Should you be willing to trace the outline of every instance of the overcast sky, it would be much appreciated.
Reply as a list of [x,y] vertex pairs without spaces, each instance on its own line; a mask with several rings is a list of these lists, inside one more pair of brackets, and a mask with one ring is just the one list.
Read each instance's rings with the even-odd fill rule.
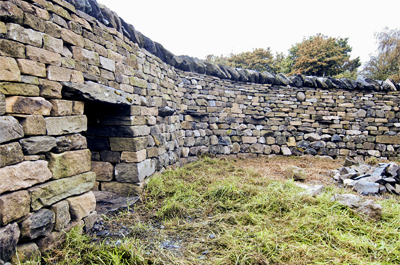
[[400,28],[400,0],[365,1],[353,0],[337,0],[333,1],[311,0],[282,0],[278,1],[258,0],[237,1],[233,0],[204,0],[200,1],[176,0],[98,0],[98,2],[107,6],[127,22],[131,24],[139,31],[154,41],[158,42],[176,55],[187,55],[203,59],[209,54],[221,55],[250,51],[254,48],[271,48],[273,52],[283,52],[287,55],[287,50],[294,44],[302,41],[304,37],[312,36],[318,33],[333,37],[348,37],[350,46],[353,47],[352,58],[359,56],[363,63],[369,60],[369,55],[376,51],[377,45],[374,35],[385,27],[392,29]]

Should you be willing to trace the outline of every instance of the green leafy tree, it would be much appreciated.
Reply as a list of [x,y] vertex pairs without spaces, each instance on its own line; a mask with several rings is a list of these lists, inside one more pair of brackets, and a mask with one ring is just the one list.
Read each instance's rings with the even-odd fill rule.
[[370,59],[365,65],[361,73],[363,75],[372,79],[381,80],[385,80],[388,78],[392,79],[396,82],[400,82],[400,29],[395,29],[391,30],[387,28],[384,28],[383,32],[375,33],[375,36],[379,44],[377,54],[370,57]]
[[325,36],[321,34],[309,37],[308,39],[304,39],[301,43],[298,43],[291,48],[285,62],[286,67],[285,72],[292,74],[297,74],[321,76],[334,76],[343,75],[347,72],[346,76],[356,75],[357,68],[361,65],[359,57],[350,61],[350,53],[352,49],[348,44],[348,38],[334,38]]
[[228,56],[223,56],[209,55],[206,57],[206,61],[219,64],[225,65],[236,68],[241,68],[246,69],[257,70],[261,72],[266,71],[274,73],[279,73],[282,67],[282,63],[286,57],[282,53],[278,53],[274,56],[270,48],[265,49],[263,48],[257,48],[252,51],[239,53],[240,54],[231,54]]

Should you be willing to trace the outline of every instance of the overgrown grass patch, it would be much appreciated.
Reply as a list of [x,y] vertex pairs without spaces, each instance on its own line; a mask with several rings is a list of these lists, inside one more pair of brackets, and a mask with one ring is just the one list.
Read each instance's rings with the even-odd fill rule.
[[[126,222],[132,226],[132,234],[127,238],[121,239],[117,245],[116,240],[95,242],[89,237],[71,233],[65,246],[45,259],[49,264],[53,261],[59,264],[400,264],[400,205],[397,198],[384,199],[376,198],[383,207],[381,220],[377,222],[366,221],[350,209],[331,200],[333,194],[349,192],[331,185],[326,187],[325,192],[316,198],[307,195],[290,180],[277,180],[255,170],[237,166],[244,162],[205,158],[176,170],[168,170],[152,178],[149,182],[142,197],[142,202],[136,205],[134,213],[122,213],[118,218],[118,222]],[[322,165],[315,159],[314,166],[321,170]],[[283,164],[289,165],[294,161],[287,158]],[[311,163],[303,160],[295,163]],[[271,167],[275,161],[270,161]]]

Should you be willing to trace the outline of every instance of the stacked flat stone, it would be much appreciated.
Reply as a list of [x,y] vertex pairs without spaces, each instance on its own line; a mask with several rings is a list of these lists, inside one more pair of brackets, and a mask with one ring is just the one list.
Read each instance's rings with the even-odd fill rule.
[[[63,233],[78,224],[91,223],[95,214],[95,198],[91,190],[107,191],[127,195],[135,195],[139,193],[146,178],[154,173],[197,160],[199,155],[206,153],[218,156],[241,157],[261,157],[273,154],[288,155],[319,155],[361,157],[381,157],[400,159],[399,93],[395,84],[381,84],[372,88],[366,84],[358,90],[343,88],[330,79],[315,80],[317,86],[312,85],[315,78],[261,75],[247,70],[235,72],[225,68],[234,78],[228,79],[207,63],[203,71],[209,75],[178,70],[172,65],[178,65],[180,69],[193,70],[193,60],[175,57],[141,35],[106,8],[94,5],[95,0],[71,0],[96,18],[76,9],[73,5],[62,0],[11,0],[0,2],[0,263],[13,257],[16,246],[28,257],[39,250],[44,251],[63,240],[58,240]],[[203,67],[201,62],[195,61],[197,69]],[[336,86],[323,86],[332,83]]]
[[306,154],[337,157],[337,156],[362,157],[384,157],[394,160],[399,158],[400,136],[399,92],[395,91],[387,92],[369,91],[328,90],[305,87],[299,88],[295,87],[263,85],[251,83],[234,82],[195,73],[177,71],[180,77],[177,83],[184,95],[182,104],[186,109],[181,125],[185,136],[182,152],[184,158],[204,153],[245,157],[253,157],[273,154],[288,155],[302,155]]

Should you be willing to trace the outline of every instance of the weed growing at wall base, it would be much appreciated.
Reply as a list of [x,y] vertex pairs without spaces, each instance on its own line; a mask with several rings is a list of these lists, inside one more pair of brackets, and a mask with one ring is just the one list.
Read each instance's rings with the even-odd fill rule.
[[[198,162],[187,165],[174,171],[168,170],[150,180],[140,203],[136,205],[134,214],[125,211],[115,218],[110,218],[106,223],[129,225],[133,230],[127,238],[106,238],[98,239],[76,233],[70,233],[65,247],[54,252],[44,260],[50,264],[223,264],[400,264],[400,205],[397,198],[392,197],[388,199],[376,198],[383,207],[382,218],[379,222],[368,222],[348,208],[330,200],[334,193],[351,192],[328,185],[325,192],[316,198],[307,195],[290,180],[283,181],[270,179],[254,170],[237,167],[233,161],[204,158]],[[321,167],[319,160],[315,159],[312,166]],[[287,159],[286,164],[293,163],[293,159]],[[274,164],[274,160],[267,163]]]

